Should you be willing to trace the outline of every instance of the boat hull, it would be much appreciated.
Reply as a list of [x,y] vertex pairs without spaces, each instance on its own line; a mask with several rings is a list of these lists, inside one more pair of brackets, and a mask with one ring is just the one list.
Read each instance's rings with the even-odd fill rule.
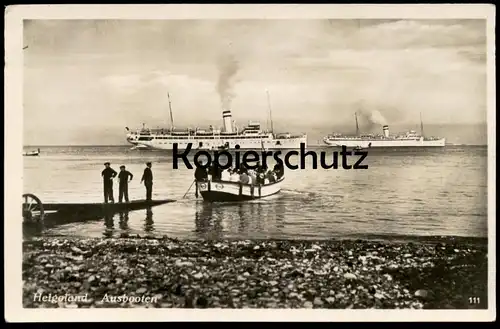
[[307,136],[301,137],[266,139],[251,139],[247,138],[235,139],[184,139],[174,140],[176,139],[164,140],[161,139],[148,141],[136,141],[128,139],[129,143],[140,147],[140,145],[149,149],[166,150],[172,150],[175,142],[178,150],[184,150],[188,149],[190,143],[192,149],[201,150],[216,150],[223,149],[234,150],[236,145],[239,145],[239,149],[259,149],[263,148],[267,150],[300,149],[302,142],[307,148]]
[[445,138],[436,140],[373,140],[346,140],[340,140],[325,139],[324,143],[330,146],[336,147],[340,147],[344,146],[348,147],[371,148],[384,148],[407,147],[445,147]]
[[221,181],[215,182],[211,181],[197,182],[197,186],[198,190],[205,201],[212,202],[246,201],[268,197],[276,194],[281,191],[281,185],[284,179],[282,178],[273,184],[259,185],[242,184],[238,182],[233,182]]

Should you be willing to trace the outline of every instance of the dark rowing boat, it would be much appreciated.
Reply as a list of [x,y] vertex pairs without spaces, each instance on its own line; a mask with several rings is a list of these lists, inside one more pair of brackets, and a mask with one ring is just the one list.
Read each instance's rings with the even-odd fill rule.
[[135,200],[128,203],[58,203],[44,204],[44,209],[46,212],[57,211],[58,215],[69,214],[90,214],[110,212],[130,211],[144,209],[148,207],[151,207],[175,201],[168,199],[163,200],[154,200],[150,201],[142,200]]
[[35,150],[37,151],[32,151],[24,153],[23,152],[23,156],[39,156],[40,152],[40,149]]
[[39,222],[49,219],[57,221],[66,221],[72,219],[102,218],[117,213],[137,210],[146,209],[163,204],[174,202],[176,201],[171,199],[153,200],[135,200],[128,203],[51,203],[43,204],[39,198],[32,194],[23,194],[23,218],[25,222]]
[[285,178],[283,177],[275,182],[263,185],[257,185],[243,184],[239,182],[225,181],[205,181],[197,182],[198,190],[205,201],[213,202],[246,201],[268,197],[279,193],[281,189],[281,185]]

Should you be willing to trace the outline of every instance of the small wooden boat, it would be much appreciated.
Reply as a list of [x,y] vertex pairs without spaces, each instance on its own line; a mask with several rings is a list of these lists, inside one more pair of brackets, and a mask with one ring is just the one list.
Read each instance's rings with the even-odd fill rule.
[[142,144],[138,144],[129,149],[132,150],[147,150],[150,148],[147,146]]
[[24,153],[23,156],[39,156],[40,152],[40,149],[35,150],[37,151],[32,151]]
[[214,202],[241,201],[245,201],[267,197],[279,193],[281,189],[281,185],[285,178],[283,177],[275,182],[263,185],[257,185],[243,184],[239,182],[227,181],[203,181],[197,182],[198,191],[199,191],[205,201]]

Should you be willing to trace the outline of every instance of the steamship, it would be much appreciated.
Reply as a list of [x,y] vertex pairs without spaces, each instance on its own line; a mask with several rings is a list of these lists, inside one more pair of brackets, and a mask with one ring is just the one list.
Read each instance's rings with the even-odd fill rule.
[[390,135],[389,129],[389,125],[383,125],[382,130],[383,134],[360,134],[358,124],[357,115],[355,112],[356,128],[356,135],[346,135],[338,133],[333,133],[323,138],[324,143],[331,146],[340,147],[344,146],[358,149],[363,148],[375,148],[414,147],[445,147],[445,138],[437,137],[425,137],[423,133],[423,124],[421,119],[421,132],[419,135],[416,131],[412,130],[396,135]]
[[132,131],[126,126],[126,139],[130,144],[134,145],[133,149],[151,149],[172,150],[175,143],[179,150],[187,149],[190,143],[192,149],[203,150],[218,150],[225,149],[229,150],[234,149],[237,144],[240,149],[263,149],[267,150],[280,149],[299,149],[302,142],[307,147],[307,134],[274,133],[271,120],[271,131],[262,130],[259,122],[250,122],[240,130],[234,123],[230,109],[222,111],[223,121],[223,128],[219,130],[210,125],[207,129],[196,128],[178,129],[174,128],[170,97],[169,95],[169,100],[171,127],[151,129],[143,125],[142,129]]

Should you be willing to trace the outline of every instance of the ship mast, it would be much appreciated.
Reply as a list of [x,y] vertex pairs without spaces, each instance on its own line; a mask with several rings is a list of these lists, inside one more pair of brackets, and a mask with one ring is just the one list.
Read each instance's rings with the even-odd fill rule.
[[422,115],[420,111],[420,122],[421,120],[420,124],[421,128],[420,126],[421,130],[421,136],[424,136],[424,130],[423,126]]
[[269,115],[271,127],[271,132],[274,133],[273,124],[272,116],[272,112],[270,100],[269,91],[266,91],[267,97],[268,107],[269,111]]
[[167,93],[169,105],[170,116],[171,126],[171,130],[173,130],[174,126],[173,114],[172,113],[171,102],[170,98],[169,93]]
[[355,115],[356,129],[356,136],[359,136],[359,128],[357,114],[355,111]]

